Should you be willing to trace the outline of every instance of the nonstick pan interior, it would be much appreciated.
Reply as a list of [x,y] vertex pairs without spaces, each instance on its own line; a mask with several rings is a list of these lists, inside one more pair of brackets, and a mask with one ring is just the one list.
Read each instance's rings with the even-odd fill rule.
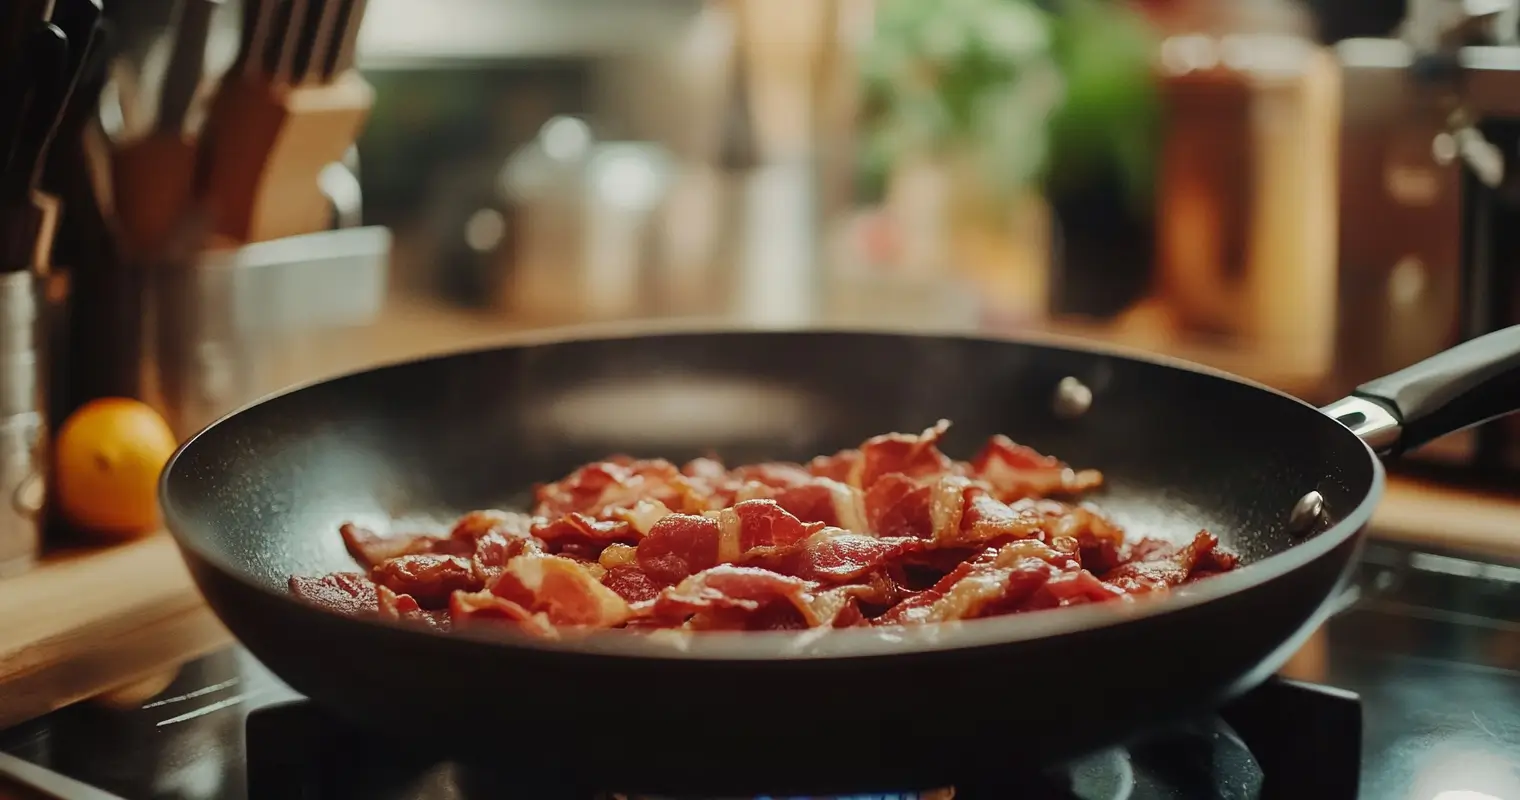
[[[891,726],[946,713],[973,727],[1010,714],[1051,722],[1028,743],[1031,758],[1075,752],[1208,705],[1260,678],[1292,651],[1288,646],[1343,579],[1382,473],[1366,447],[1340,425],[1292,398],[1217,375],[1078,349],[963,338],[840,332],[693,333],[567,341],[462,354],[375,370],[305,387],[252,406],[210,427],[184,448],[165,473],[165,511],[202,589],[235,633],[294,687],[369,723],[384,714],[464,725],[466,709],[449,709],[443,679],[526,680],[546,694],[600,684],[651,685],[686,699],[666,698],[651,726],[685,726],[723,693],[692,699],[692,687],[755,684],[793,692],[779,709],[801,713],[824,706]],[[849,667],[850,685],[862,693],[897,685],[890,704],[817,691],[819,674],[843,668],[831,661],[697,664],[682,658],[604,659],[440,636],[336,617],[282,598],[288,576],[353,568],[335,531],[342,521],[448,517],[472,508],[522,504],[530,486],[613,452],[680,460],[712,453],[732,463],[763,459],[807,459],[888,431],[918,431],[942,417],[955,423],[942,449],[963,459],[995,432],[1105,474],[1109,485],[1093,502],[1136,534],[1186,536],[1207,527],[1251,564],[1228,579],[1254,576],[1220,600],[1093,631],[896,659],[893,666]],[[1285,524],[1296,500],[1312,489],[1324,495],[1328,527],[1310,543],[1313,558],[1257,563],[1298,543]],[[1069,686],[1051,697],[983,698],[975,711],[926,686],[979,686],[996,696],[998,683]],[[1069,376],[1091,388],[1094,400],[1085,415],[1063,420],[1053,410],[1055,386]],[[947,766],[959,761],[951,731],[899,733]],[[553,713],[541,698],[514,696],[498,710],[537,719]],[[430,702],[397,700],[396,695],[431,685]],[[755,748],[779,732],[752,722]],[[1108,721],[1086,730],[1072,721],[1096,712]],[[610,757],[609,768],[637,769],[637,759]],[[725,763],[717,750],[706,755],[715,771]]]
[[[955,457],[967,458],[989,435],[1001,432],[1080,467],[1102,469],[1110,486],[1093,500],[1136,533],[1187,535],[1206,527],[1252,562],[1294,544],[1283,526],[1295,501],[1309,490],[1321,491],[1333,519],[1351,511],[1371,489],[1373,468],[1366,450],[1340,426],[1309,407],[1269,391],[1215,375],[1092,352],[987,340],[851,333],[711,333],[567,342],[463,354],[385,368],[303,388],[251,407],[201,433],[168,470],[167,495],[181,535],[214,560],[278,589],[290,575],[352,566],[334,531],[351,518],[447,518],[465,509],[523,504],[532,485],[614,452],[679,460],[713,453],[732,463],[763,459],[801,459],[855,445],[868,436],[890,431],[916,432],[944,417],[955,423],[942,448]],[[1052,409],[1055,386],[1073,376],[1093,390],[1092,408],[1078,419],[1060,419]]]

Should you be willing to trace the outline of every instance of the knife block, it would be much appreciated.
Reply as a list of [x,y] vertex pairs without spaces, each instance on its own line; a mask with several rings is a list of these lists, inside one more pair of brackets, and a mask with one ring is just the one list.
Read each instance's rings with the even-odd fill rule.
[[116,193],[113,205],[118,227],[127,252],[132,259],[159,258],[173,243],[175,234],[184,225],[184,217],[191,206],[195,175],[196,141],[183,134],[171,133],[151,136],[123,147],[114,154],[112,161],[113,187]]
[[330,203],[317,184],[317,177],[328,164],[341,161],[360,131],[373,104],[374,89],[355,71],[349,71],[329,84],[302,86],[281,86],[247,78],[228,84],[218,95],[207,134],[217,147],[201,178],[213,215],[213,233],[240,242],[267,241],[320,231],[329,227]]

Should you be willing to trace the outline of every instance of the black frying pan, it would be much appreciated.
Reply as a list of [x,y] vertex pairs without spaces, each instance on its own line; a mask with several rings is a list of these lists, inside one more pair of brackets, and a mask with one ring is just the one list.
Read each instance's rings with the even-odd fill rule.
[[[397,751],[437,749],[564,780],[635,790],[694,789],[753,776],[758,790],[925,786],[976,772],[1070,757],[1206,710],[1266,679],[1302,643],[1346,580],[1385,480],[1377,451],[1391,454],[1520,406],[1520,327],[1474,341],[1370,385],[1323,413],[1288,396],[1201,368],[1075,347],[967,338],[848,332],[681,332],[652,335],[557,338],[375,369],[289,391],[223,418],[184,445],[163,473],[162,507],[198,585],[217,614],[248,648],[288,684],[349,719],[394,734]],[[467,509],[523,503],[527,487],[614,452],[682,460],[715,451],[730,463],[828,454],[884,431],[918,431],[942,416],[955,422],[942,448],[960,458],[999,431],[1109,479],[1095,502],[1132,531],[1187,535],[1205,526],[1242,555],[1247,565],[1151,602],[1086,606],[944,626],[818,633],[716,633],[693,638],[686,648],[617,631],[560,643],[514,636],[444,635],[320,611],[286,595],[287,576],[353,569],[335,530],[343,520],[429,513],[445,518]],[[1091,389],[1091,406],[1074,418],[1052,396],[1068,376]]]

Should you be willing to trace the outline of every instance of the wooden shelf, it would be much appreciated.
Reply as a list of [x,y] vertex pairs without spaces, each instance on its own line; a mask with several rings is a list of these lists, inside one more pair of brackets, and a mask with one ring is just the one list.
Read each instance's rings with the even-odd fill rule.
[[167,533],[159,533],[141,539],[96,549],[81,549],[52,556],[30,572],[0,582],[0,728],[147,679],[229,644],[233,639],[204,604]]

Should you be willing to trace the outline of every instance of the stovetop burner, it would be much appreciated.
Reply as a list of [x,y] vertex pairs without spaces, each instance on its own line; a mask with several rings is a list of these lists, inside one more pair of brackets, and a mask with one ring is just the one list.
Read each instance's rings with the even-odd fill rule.
[[[1035,774],[990,772],[956,781],[953,787],[860,787],[848,800],[972,800],[1019,797],[1040,800],[1189,800],[1196,797],[1229,800],[1275,800],[1279,798],[1353,798],[1357,795],[1361,741],[1361,707],[1355,694],[1275,678],[1222,710],[1217,717],[1176,729],[1128,747],[1109,750]],[[715,795],[683,784],[679,775],[649,794],[577,785],[574,776],[549,778],[533,764],[532,753],[503,754],[502,763],[489,768],[411,758],[399,738],[357,732],[304,699],[251,710],[246,721],[249,797],[253,800],[296,798],[366,798],[371,800],[493,797],[544,800],[704,800]],[[777,788],[765,798],[819,796],[794,786]]]

